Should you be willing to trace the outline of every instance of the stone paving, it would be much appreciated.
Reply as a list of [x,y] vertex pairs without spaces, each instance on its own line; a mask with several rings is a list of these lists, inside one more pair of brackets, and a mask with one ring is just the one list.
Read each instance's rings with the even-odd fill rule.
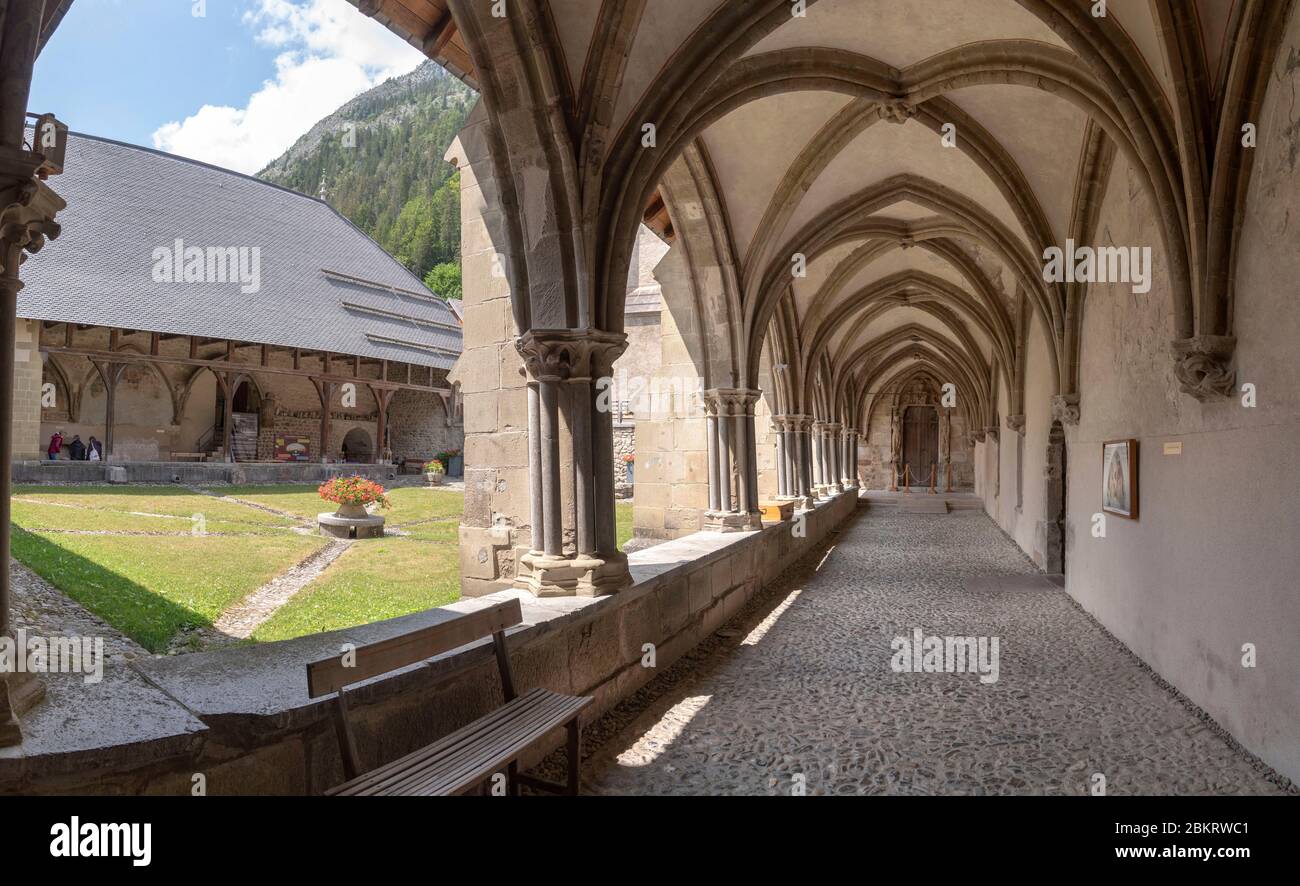
[[[1249,794],[1286,792],[1290,784],[1233,745],[1216,725],[1201,717],[1034,567],[982,512],[955,512],[946,516],[911,515],[878,506],[844,528],[819,564],[815,556],[782,576],[730,625],[586,730],[585,792],[604,794],[791,794],[802,780],[807,794],[1087,794],[1095,773],[1104,774],[1107,794]],[[977,673],[896,673],[891,667],[891,641],[918,628],[926,635],[999,637],[998,680],[985,684]]]

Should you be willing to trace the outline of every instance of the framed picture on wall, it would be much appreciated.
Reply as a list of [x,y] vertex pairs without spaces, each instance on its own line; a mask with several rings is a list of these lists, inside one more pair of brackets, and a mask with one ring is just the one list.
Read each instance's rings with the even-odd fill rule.
[[1103,443],[1102,500],[1104,512],[1136,520],[1138,516],[1139,491],[1138,486],[1138,441],[1133,439],[1107,441]]

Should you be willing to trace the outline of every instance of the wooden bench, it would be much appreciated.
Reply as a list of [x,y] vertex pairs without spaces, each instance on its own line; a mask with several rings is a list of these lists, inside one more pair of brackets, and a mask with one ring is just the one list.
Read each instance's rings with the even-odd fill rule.
[[[346,782],[325,792],[330,795],[454,795],[485,783],[505,767],[507,793],[518,796],[520,785],[556,793],[578,794],[581,744],[580,714],[594,699],[564,695],[538,688],[517,697],[505,639],[505,630],[522,622],[521,605],[516,599],[451,620],[354,649],[349,667],[341,655],[307,664],[308,693],[311,698],[336,693],[335,724],[343,759]],[[504,706],[429,745],[369,771],[363,771],[349,717],[346,687],[465,645],[491,634],[505,699]],[[518,758],[562,725],[567,731],[568,783],[561,785],[519,774],[517,768]]]

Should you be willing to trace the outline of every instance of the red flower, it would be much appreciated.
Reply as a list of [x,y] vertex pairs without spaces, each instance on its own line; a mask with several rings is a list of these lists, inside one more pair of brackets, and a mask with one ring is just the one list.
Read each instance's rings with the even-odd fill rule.
[[377,502],[382,508],[391,508],[391,503],[385,493],[384,487],[360,476],[332,478],[319,486],[318,492],[322,499],[337,504],[363,505]]

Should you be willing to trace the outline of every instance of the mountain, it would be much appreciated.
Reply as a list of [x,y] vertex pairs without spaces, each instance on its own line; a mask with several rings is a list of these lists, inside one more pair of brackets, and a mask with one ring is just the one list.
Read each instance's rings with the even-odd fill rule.
[[322,197],[444,297],[459,297],[460,201],[458,173],[442,158],[476,101],[476,93],[430,60],[407,75],[389,80],[350,101],[312,127],[289,150],[258,173],[261,179],[311,195]]

